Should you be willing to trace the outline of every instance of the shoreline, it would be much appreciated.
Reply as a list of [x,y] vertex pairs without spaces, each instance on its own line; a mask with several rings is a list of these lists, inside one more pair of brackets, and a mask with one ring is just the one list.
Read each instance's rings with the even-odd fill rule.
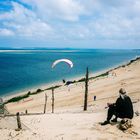
[[[24,88],[23,90],[19,90],[15,91],[15,94],[14,91],[1,96],[3,99],[8,99],[19,96],[27,94],[29,91],[34,92],[38,89],[45,90],[46,88],[50,88],[54,86],[59,85],[63,86],[62,79],[61,81],[57,80],[59,81],[55,80],[57,81],[46,83],[48,84],[41,84],[37,86],[32,86],[32,87],[28,89]],[[89,73],[89,78],[93,78],[97,76],[107,72],[108,71],[113,70],[111,69],[116,68],[116,66],[118,67],[120,64],[117,65],[112,67],[104,69],[105,70],[96,71],[95,73],[91,72],[93,73]],[[79,74],[81,75],[72,76],[74,77],[69,77],[70,81],[78,81],[84,78],[85,74]]]
[[[63,81],[55,81],[57,82],[53,82],[39,86],[34,86],[36,87],[31,88],[28,90],[24,90],[20,92],[20,91],[14,94],[12,94],[8,95],[8,94],[1,97],[5,100],[3,101],[5,101],[9,100],[13,98],[21,96],[25,96],[29,92],[34,93],[30,95],[36,94],[40,94],[36,91],[39,89],[41,89],[41,91],[45,91],[50,89],[51,88],[59,85],[61,88],[61,86],[65,86],[66,85],[61,82]],[[140,56],[137,56],[131,59],[121,63],[109,68],[107,68],[103,70],[93,73],[93,72],[88,75],[90,75],[89,78],[90,80],[95,79],[99,77],[104,76],[104,74],[107,75],[109,75],[109,71],[110,72],[117,69],[121,67],[123,67],[127,66],[136,61],[139,59],[140,59]],[[84,82],[84,74],[80,74],[82,75],[72,77],[68,79],[72,79],[70,80],[75,82],[73,83],[78,82]],[[83,81],[80,81],[81,80]]]

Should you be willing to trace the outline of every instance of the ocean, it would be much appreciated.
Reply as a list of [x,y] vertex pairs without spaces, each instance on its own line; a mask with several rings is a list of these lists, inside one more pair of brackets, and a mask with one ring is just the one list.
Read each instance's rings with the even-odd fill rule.
[[[24,50],[0,51],[0,96],[3,96],[13,94],[22,91],[26,90],[29,91],[30,89],[35,87],[38,88],[42,85],[48,84],[50,83],[54,83],[57,81],[62,81],[62,79],[69,80],[71,80],[71,78],[80,76],[85,74],[86,68],[87,67],[89,67],[89,72],[93,74],[99,71],[101,71],[124,63],[138,56],[140,56],[140,50],[122,50],[100,49],[76,49],[64,49],[58,50],[59,49],[54,49],[52,50]],[[63,59],[61,58],[66,58],[71,60],[75,66],[71,69],[67,64],[63,63],[58,64],[53,70],[51,67],[52,63],[56,60],[59,59]]]

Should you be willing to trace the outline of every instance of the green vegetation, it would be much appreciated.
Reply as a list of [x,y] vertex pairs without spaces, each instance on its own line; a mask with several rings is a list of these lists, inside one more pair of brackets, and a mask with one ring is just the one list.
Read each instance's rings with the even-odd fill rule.
[[[107,76],[109,73],[109,71],[108,71],[104,73],[96,76],[94,77],[90,77],[89,80],[94,79],[101,77]],[[85,80],[85,78],[83,78],[77,81],[78,82],[84,82]]]
[[130,61],[127,65],[127,66],[136,61],[140,59],[140,57],[137,57],[137,58],[130,60]]
[[46,89],[44,90],[50,90],[55,89],[60,87],[62,85],[55,85],[57,86],[53,86]]
[[31,95],[37,94],[42,91],[41,89],[37,89],[37,91],[36,92],[32,92],[31,94],[30,90],[27,94],[15,97],[12,98],[5,102],[5,104],[13,102],[17,102],[24,99],[29,97]]
[[5,104],[13,102],[16,102],[26,98],[29,97],[29,93],[28,95],[29,91],[27,94],[20,96],[14,97],[8,100]]
[[50,87],[44,90],[38,89],[34,92],[30,92],[30,90],[27,94],[15,97],[12,98],[5,102],[5,104],[13,102],[17,102],[24,99],[30,97],[28,96],[34,95],[46,90],[50,90],[53,89],[58,88],[62,85],[57,85],[53,87]]
[[41,89],[37,89],[36,93],[38,93],[42,91]]
[[[29,91],[27,94],[20,96],[14,97],[10,99],[6,102],[5,103],[5,104],[13,102],[17,102],[24,99],[30,97],[28,96],[34,95],[46,90],[50,90],[55,89],[60,87],[62,85],[55,85],[57,86],[53,86],[43,90],[42,89],[38,89],[34,92]],[[90,77],[89,80],[92,79],[98,78],[101,77],[109,75],[108,74],[108,72],[104,73],[100,75],[94,77]],[[83,78],[77,81],[73,80],[75,81],[72,81],[72,83],[80,82],[84,82],[85,80],[85,78]]]
[[84,82],[85,80],[85,78],[81,78],[83,79],[78,80],[78,82]]
[[96,78],[108,76],[109,72],[110,71],[108,71],[104,73],[94,77],[88,78],[91,79],[96,79]]
[[31,95],[31,94],[30,90],[27,94],[27,95]]

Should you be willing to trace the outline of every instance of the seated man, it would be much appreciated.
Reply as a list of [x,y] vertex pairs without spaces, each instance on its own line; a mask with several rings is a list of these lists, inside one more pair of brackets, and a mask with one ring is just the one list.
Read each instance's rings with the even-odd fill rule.
[[118,117],[124,119],[122,118],[127,118],[132,119],[133,117],[134,112],[133,111],[133,106],[130,98],[127,94],[126,96],[126,91],[122,88],[119,90],[120,96],[117,100],[116,103],[112,104],[108,104],[109,109],[108,110],[107,120],[102,123],[101,124],[101,125],[105,125],[110,123],[110,119],[111,119],[113,115],[115,115],[115,119],[112,120],[112,122],[117,122],[117,119]]

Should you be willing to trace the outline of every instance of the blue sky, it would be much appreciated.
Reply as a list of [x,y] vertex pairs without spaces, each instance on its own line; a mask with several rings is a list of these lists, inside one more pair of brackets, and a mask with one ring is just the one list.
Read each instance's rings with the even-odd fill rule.
[[74,48],[113,48],[111,49],[120,48],[125,48],[129,49],[134,48],[140,48],[140,0],[0,0],[0,48],[21,48],[44,47],[67,48],[65,47]]

